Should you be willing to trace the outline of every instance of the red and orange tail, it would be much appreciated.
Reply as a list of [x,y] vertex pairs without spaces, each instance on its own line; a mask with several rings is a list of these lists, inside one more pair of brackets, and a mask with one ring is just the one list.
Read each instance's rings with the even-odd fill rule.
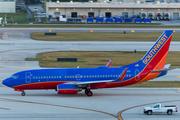
[[[141,66],[143,67],[143,71],[141,72],[145,73],[149,72],[153,70],[157,70],[164,69],[165,64],[168,53],[169,48],[173,32],[173,30],[166,30],[158,39],[151,49],[150,49],[140,61],[141,61]],[[156,78],[156,74],[152,73],[152,74],[150,73],[143,81],[149,80],[154,78],[155,76]]]
[[166,30],[159,38],[153,46],[145,55],[141,60],[144,65],[144,67],[159,68],[164,68],[164,67],[166,60],[170,44],[173,32],[173,30]]

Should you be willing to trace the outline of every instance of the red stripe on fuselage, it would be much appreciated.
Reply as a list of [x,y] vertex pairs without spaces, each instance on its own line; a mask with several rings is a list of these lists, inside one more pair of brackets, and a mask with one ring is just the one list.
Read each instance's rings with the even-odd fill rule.
[[[13,87],[13,88],[18,89],[56,89],[58,84],[61,84],[69,82],[70,81],[51,81],[47,82],[43,82],[33,83],[21,85]],[[76,81],[72,81],[70,82],[74,82]]]

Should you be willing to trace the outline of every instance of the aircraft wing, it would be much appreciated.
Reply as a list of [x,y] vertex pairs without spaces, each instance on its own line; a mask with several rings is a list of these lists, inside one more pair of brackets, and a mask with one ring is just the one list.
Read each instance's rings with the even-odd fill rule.
[[128,69],[129,68],[125,68],[122,72],[117,79],[113,80],[100,80],[94,81],[80,82],[66,83],[63,84],[72,84],[79,85],[90,84],[99,83],[103,83],[110,82],[123,80],[125,76]]
[[77,82],[73,84],[79,85],[88,84],[98,83],[102,83],[111,82],[115,80],[100,80],[98,81],[93,81],[81,82]]

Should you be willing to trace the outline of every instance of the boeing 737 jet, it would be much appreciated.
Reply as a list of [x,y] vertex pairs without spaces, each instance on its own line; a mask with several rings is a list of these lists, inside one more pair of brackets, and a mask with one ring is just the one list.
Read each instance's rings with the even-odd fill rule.
[[165,75],[169,69],[169,65],[165,65],[172,36],[174,30],[166,30],[158,39],[151,49],[146,53],[142,59],[137,62],[121,67],[111,67],[112,59],[108,62],[106,66],[100,66],[96,68],[72,68],[40,69],[28,70],[15,73],[10,77],[4,80],[2,83],[7,86],[12,88],[16,91],[22,92],[22,96],[26,95],[25,94],[24,90],[28,90],[49,89],[55,89],[58,94],[76,94],[80,91],[85,90],[85,94],[88,96],[92,96],[93,94],[91,90],[101,88],[107,88],[120,87],[130,85],[147,81]]

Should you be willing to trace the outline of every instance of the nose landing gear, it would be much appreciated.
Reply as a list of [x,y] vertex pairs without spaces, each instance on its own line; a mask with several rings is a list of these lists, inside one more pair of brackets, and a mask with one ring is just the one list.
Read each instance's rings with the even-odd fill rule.
[[24,91],[20,94],[23,96],[25,96],[25,92]]

